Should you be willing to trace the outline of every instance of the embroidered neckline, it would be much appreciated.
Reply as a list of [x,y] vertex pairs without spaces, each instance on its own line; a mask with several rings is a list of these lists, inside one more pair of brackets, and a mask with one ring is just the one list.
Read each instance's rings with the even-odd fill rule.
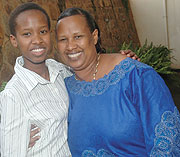
[[76,80],[74,75],[65,79],[66,81],[67,88],[70,90],[68,91],[75,94],[82,95],[87,97],[89,96],[100,95],[105,92],[108,88],[110,86],[117,83],[118,82],[125,77],[125,74],[135,67],[137,68],[144,67],[146,68],[150,66],[147,65],[142,63],[127,57],[127,58],[120,62],[120,64],[116,65],[112,71],[111,71],[106,75],[104,75],[104,77],[97,80],[93,80],[92,82],[88,82],[84,81]]

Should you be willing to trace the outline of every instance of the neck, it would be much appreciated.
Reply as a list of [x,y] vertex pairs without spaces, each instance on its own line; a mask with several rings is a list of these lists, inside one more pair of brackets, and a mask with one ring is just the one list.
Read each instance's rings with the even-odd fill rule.
[[78,71],[74,71],[75,73],[75,78],[78,80],[82,80],[80,81],[84,80],[88,82],[90,82],[94,80],[96,80],[96,76],[98,72],[98,68],[100,59],[100,54],[98,54],[94,60],[90,63],[88,67],[82,70]]
[[45,62],[44,62],[40,64],[33,64],[29,65],[25,63],[24,66],[26,68],[36,73],[42,77],[47,80],[51,80],[49,78],[49,72],[47,66],[46,67]]

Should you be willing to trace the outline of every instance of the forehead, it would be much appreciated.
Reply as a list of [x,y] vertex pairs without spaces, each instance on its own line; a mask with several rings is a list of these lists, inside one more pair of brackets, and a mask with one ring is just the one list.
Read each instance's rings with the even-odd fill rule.
[[30,9],[32,10],[27,10],[20,13],[16,18],[16,23],[17,25],[20,24],[22,25],[22,22],[24,26],[25,25],[30,22],[33,23],[31,22],[37,23],[41,22],[49,24],[48,23],[48,21],[45,15],[42,11],[34,9]]
[[66,17],[60,20],[59,19],[58,25],[58,29],[89,29],[89,27],[87,23],[86,18],[82,15],[74,15],[72,16]]

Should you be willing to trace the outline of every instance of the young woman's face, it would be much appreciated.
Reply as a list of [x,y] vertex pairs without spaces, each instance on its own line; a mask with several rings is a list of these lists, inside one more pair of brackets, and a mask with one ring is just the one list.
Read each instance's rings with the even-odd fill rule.
[[59,53],[61,61],[65,64],[68,65],[74,69],[72,70],[81,70],[85,68],[90,65],[94,59],[95,61],[97,53],[95,46],[97,42],[98,36],[98,31],[96,30],[95,29],[93,33],[91,33],[85,18],[81,15],[73,15],[75,16],[66,17],[60,20],[57,25],[56,29],[57,37],[57,46]]
[[51,47],[50,32],[48,25],[48,22],[46,17],[41,11],[37,10],[28,10],[19,14],[16,19],[16,25],[15,29],[16,33],[16,36],[10,35],[10,40],[14,47],[18,47],[19,48],[21,52],[23,57],[24,57],[25,67],[32,66],[36,64],[40,64],[44,62],[48,53],[51,51]]

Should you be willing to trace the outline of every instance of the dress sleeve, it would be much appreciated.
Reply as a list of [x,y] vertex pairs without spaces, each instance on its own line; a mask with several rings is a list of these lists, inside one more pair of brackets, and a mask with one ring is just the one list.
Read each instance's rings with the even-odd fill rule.
[[144,133],[145,142],[147,151],[149,156],[180,156],[180,117],[179,112],[174,103],[172,97],[168,88],[162,78],[152,69],[143,72],[141,76],[136,78],[138,83],[138,87],[139,93],[138,97],[137,102],[140,106],[140,117],[142,122]]
[[30,127],[30,123],[29,125],[27,120],[26,122],[26,117],[25,119],[23,108],[17,100],[17,99],[12,93],[5,91],[3,91],[0,96],[1,110],[1,156],[6,157],[25,157],[27,156],[27,152],[30,134],[29,135]]

